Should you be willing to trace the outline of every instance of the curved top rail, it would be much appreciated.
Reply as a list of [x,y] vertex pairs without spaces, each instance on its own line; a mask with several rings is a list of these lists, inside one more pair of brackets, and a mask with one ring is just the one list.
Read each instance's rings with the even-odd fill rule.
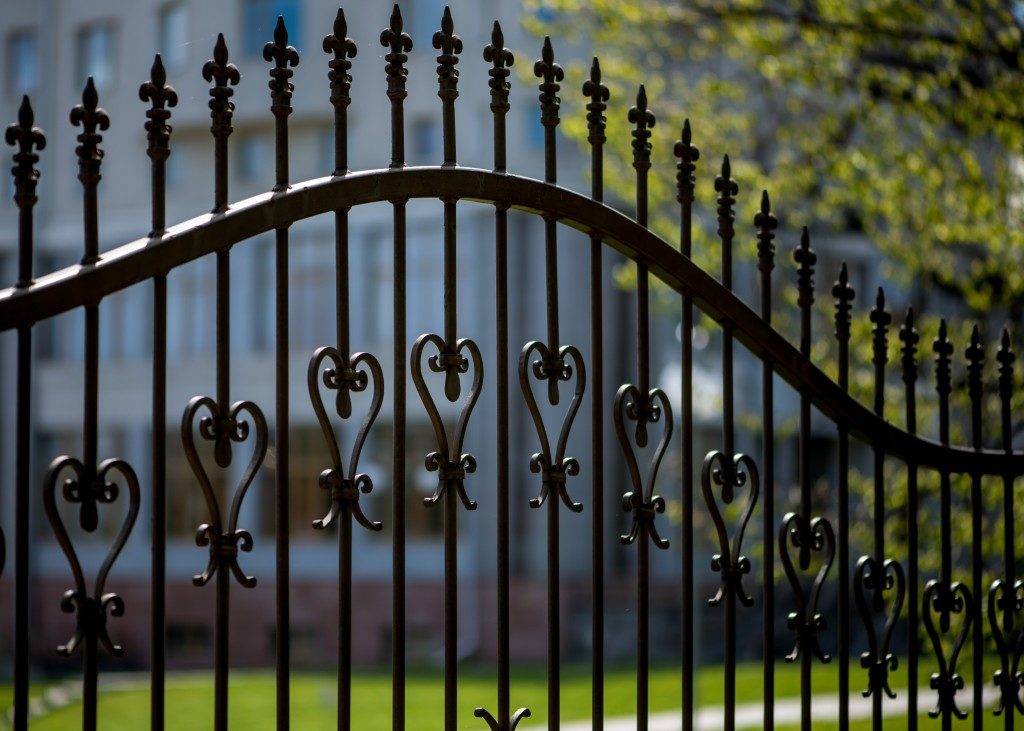
[[756,355],[770,361],[776,373],[810,398],[816,407],[834,422],[846,424],[853,435],[881,446],[886,452],[917,465],[957,472],[1018,476],[1024,473],[1024,453],[946,447],[934,440],[911,434],[880,418],[850,396],[728,289],[657,235],[612,208],[567,189],[525,177],[477,169],[434,166],[370,171],[310,180],[281,191],[266,193],[238,202],[222,212],[206,214],[173,226],[160,236],[138,239],[103,254],[95,263],[73,266],[43,277],[27,287],[12,287],[0,291],[0,331],[22,327],[96,301],[110,294],[267,231],[334,210],[376,202],[445,197],[506,204],[522,211],[551,215],[565,225],[600,236],[604,242],[629,258],[645,262],[650,271],[678,292],[686,291],[703,312],[720,322],[732,323],[735,338]]

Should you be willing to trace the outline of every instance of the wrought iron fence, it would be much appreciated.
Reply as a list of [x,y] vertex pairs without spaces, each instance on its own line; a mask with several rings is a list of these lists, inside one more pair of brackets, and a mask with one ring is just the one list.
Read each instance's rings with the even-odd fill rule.
[[[495,373],[497,466],[497,509],[497,707],[474,712],[491,729],[511,729],[531,711],[515,706],[510,690],[509,453],[510,377],[516,376],[540,446],[529,462],[540,488],[530,506],[547,510],[548,726],[560,727],[559,524],[562,509],[582,511],[570,487],[581,466],[565,449],[583,399],[592,402],[591,441],[593,728],[604,727],[604,460],[624,465],[631,483],[621,502],[633,523],[620,542],[636,553],[636,716],[638,729],[648,728],[650,548],[681,551],[682,729],[694,728],[694,511],[706,511],[720,548],[710,561],[721,586],[709,603],[724,612],[724,729],[735,728],[738,623],[742,615],[763,614],[764,727],[774,726],[775,606],[788,607],[794,649],[782,659],[800,664],[802,728],[811,728],[811,668],[832,656],[819,639],[826,622],[818,602],[826,582],[837,584],[839,725],[848,727],[851,682],[871,697],[873,726],[878,729],[898,651],[907,653],[910,729],[926,708],[947,728],[964,714],[963,652],[969,638],[974,728],[986,713],[1002,714],[1009,729],[1022,711],[1024,583],[1015,576],[1014,481],[1024,470],[1024,456],[1012,446],[1013,353],[1007,332],[997,350],[1001,449],[982,449],[985,347],[976,328],[966,351],[971,445],[950,444],[953,345],[944,324],[933,346],[939,410],[939,441],[917,434],[918,336],[911,311],[899,330],[906,413],[902,428],[884,419],[888,334],[893,321],[880,288],[870,318],[873,328],[874,404],[869,410],[848,395],[853,290],[844,266],[833,289],[839,378],[828,377],[810,358],[815,257],[806,228],[796,251],[800,344],[795,348],[771,324],[776,221],[766,191],[754,221],[761,288],[759,314],[732,293],[735,204],[739,191],[726,156],[715,182],[722,268],[718,279],[690,261],[699,154],[686,121],[677,146],[680,250],[648,231],[648,179],[654,118],[642,86],[629,113],[636,178],[635,219],[603,204],[603,150],[609,95],[596,59],[584,86],[592,167],[590,197],[557,186],[556,137],[564,77],[548,38],[536,63],[546,163],[543,182],[507,172],[506,124],[513,59],[497,22],[486,49],[493,128],[493,171],[463,168],[457,163],[455,107],[463,46],[447,8],[433,39],[443,123],[443,163],[435,167],[406,168],[403,113],[411,42],[397,5],[381,35],[391,112],[391,161],[388,169],[350,172],[347,149],[353,42],[341,10],[325,40],[334,118],[334,173],[296,186],[289,184],[288,130],[293,68],[300,61],[281,19],[264,50],[276,133],[276,185],[265,195],[231,205],[228,190],[228,142],[239,75],[221,35],[202,71],[209,87],[215,169],[213,213],[169,229],[165,220],[165,164],[170,153],[171,110],[178,102],[158,55],[141,90],[152,170],[151,233],[112,251],[99,252],[97,196],[107,118],[91,78],[71,114],[84,199],[84,256],[77,266],[37,278],[32,271],[38,152],[46,146],[27,97],[5,137],[12,146],[20,246],[17,284],[0,292],[0,330],[17,330],[17,442],[15,531],[14,726],[28,728],[30,514],[38,497],[73,573],[60,607],[75,618],[72,638],[56,651],[83,656],[83,729],[96,729],[98,654],[121,655],[107,620],[130,610],[105,581],[138,518],[141,489],[152,491],[152,729],[164,726],[166,503],[167,277],[176,268],[201,257],[216,256],[216,394],[195,396],[184,406],[180,438],[209,513],[195,540],[210,549],[207,567],[193,582],[216,584],[214,728],[228,728],[228,610],[232,593],[255,585],[240,561],[255,540],[239,523],[240,507],[269,447],[268,424],[260,404],[231,400],[229,329],[232,286],[229,262],[231,246],[273,229],[276,237],[276,487],[277,728],[289,728],[289,507],[288,460],[288,243],[291,223],[334,212],[337,342],[315,350],[306,375],[312,407],[323,433],[330,462],[318,481],[330,494],[330,509],[313,527],[339,526],[338,729],[352,727],[352,524],[376,532],[383,524],[362,512],[360,496],[373,490],[373,476],[360,471],[360,455],[389,388],[393,406],[393,725],[404,729],[406,718],[406,514],[413,509],[444,511],[444,728],[454,731],[458,715],[457,516],[476,507],[466,486],[478,463],[463,444],[483,384],[486,361]],[[152,485],[143,486],[126,460],[98,458],[99,309],[105,296],[148,281],[153,285]],[[85,311],[84,436],[81,455],[54,458],[41,485],[33,479],[29,459],[33,328],[51,317],[80,308]],[[374,201],[393,206],[394,304],[392,382],[386,385],[379,355],[350,351],[349,209]],[[676,423],[669,399],[650,377],[649,285],[653,275],[678,293],[682,328],[682,504],[680,548],[669,545],[656,478]],[[496,350],[492,358],[460,332],[456,309],[458,201],[466,199],[494,204]],[[443,333],[409,333],[406,324],[406,203],[415,198],[441,199],[444,212]],[[509,334],[508,210],[519,209],[544,218],[547,333],[512,357]],[[607,246],[631,259],[636,268],[636,377],[605,399],[602,252]],[[695,307],[722,328],[722,448],[705,456],[695,495],[693,332]],[[559,225],[575,227],[590,236],[590,355],[560,339],[557,258]],[[774,376],[799,392],[799,501],[779,521],[775,514]],[[734,347],[737,340],[762,362],[761,458],[735,452]],[[866,443],[874,453],[873,550],[855,561],[850,557],[850,438]],[[813,516],[810,470],[811,409],[833,421],[838,437],[836,516]],[[99,513],[114,502],[128,505],[114,545],[90,587],[57,503],[75,506],[81,530],[96,531]],[[437,438],[424,467],[438,478],[425,506],[413,504],[404,482],[408,408],[423,408]],[[941,571],[922,577],[917,553],[921,469],[940,475]],[[1002,480],[1003,578],[983,586],[981,481],[987,475]],[[886,456],[905,464],[909,482],[906,527],[910,551],[898,560],[886,551]],[[963,576],[953,566],[951,480],[965,474],[971,480],[971,572]],[[245,441],[255,448],[226,505],[214,484]],[[917,698],[922,624],[939,670],[930,677],[932,697]],[[744,535],[759,511],[763,527],[760,566],[745,557]],[[557,436],[547,432],[538,402],[557,404],[569,398]],[[863,624],[862,677],[849,678],[852,626]],[[427,382],[442,377],[444,398],[462,410],[447,424]],[[988,640],[995,646],[1000,670],[986,680],[982,662]],[[333,423],[361,420],[350,444],[340,444]],[[604,455],[605,418],[609,418],[623,452]],[[905,649],[893,645],[894,626],[905,620],[911,629]],[[997,707],[984,710],[981,693],[987,683],[998,689]],[[774,575],[780,565],[792,591],[777,598]],[[367,413],[354,414],[351,395],[370,394]],[[212,444],[213,465],[200,459],[200,443]],[[408,373],[421,403],[411,403],[405,388]],[[725,507],[746,501],[730,526]],[[760,608],[750,586],[761,580]],[[642,466],[637,450],[654,455]]]

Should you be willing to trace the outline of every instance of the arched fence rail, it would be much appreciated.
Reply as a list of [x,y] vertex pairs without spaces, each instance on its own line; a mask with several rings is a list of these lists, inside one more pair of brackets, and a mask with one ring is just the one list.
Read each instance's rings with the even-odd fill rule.
[[[288,247],[290,225],[321,214],[334,214],[337,338],[312,353],[307,378],[312,408],[324,435],[326,468],[318,477],[331,499],[315,529],[338,523],[338,729],[360,726],[352,716],[352,523],[371,531],[391,521],[393,556],[393,725],[400,730],[406,723],[406,515],[413,510],[444,511],[444,729],[454,731],[459,716],[457,515],[484,500],[496,501],[498,703],[494,709],[476,708],[480,728],[511,729],[526,715],[510,692],[509,459],[509,410],[522,407],[536,429],[538,444],[529,469],[539,477],[533,507],[547,512],[548,726],[560,725],[559,522],[564,510],[593,513],[593,728],[604,727],[604,467],[615,462],[631,480],[621,506],[632,518],[621,549],[636,551],[636,727],[648,728],[650,548],[682,551],[682,729],[694,729],[694,511],[704,511],[720,546],[710,565],[721,586],[709,603],[723,611],[724,729],[736,727],[737,623],[755,610],[764,616],[764,727],[773,727],[776,661],[800,663],[802,728],[811,729],[812,665],[838,658],[840,728],[848,728],[851,685],[871,696],[872,725],[879,729],[897,655],[908,658],[909,728],[917,728],[917,711],[931,710],[945,729],[970,706],[976,729],[994,711],[1012,728],[1023,708],[1024,586],[1016,577],[1014,482],[1024,471],[1024,456],[1012,443],[1013,352],[1008,332],[996,348],[1001,449],[982,449],[985,347],[976,328],[964,352],[971,412],[970,445],[950,444],[950,401],[955,351],[944,324],[934,345],[939,439],[917,434],[916,397],[920,339],[909,311],[898,331],[907,419],[900,426],[884,418],[889,329],[895,326],[880,288],[871,313],[875,400],[870,409],[848,394],[853,291],[844,266],[833,288],[839,376],[835,381],[810,356],[815,257],[806,228],[794,254],[801,336],[795,347],[771,324],[776,223],[767,191],[746,238],[756,237],[762,299],[757,313],[732,292],[737,187],[726,156],[714,182],[722,268],[717,278],[690,260],[699,155],[686,122],[675,148],[681,225],[679,249],[649,230],[647,184],[654,117],[642,86],[629,113],[636,177],[634,219],[603,203],[603,149],[609,97],[596,58],[586,85],[593,190],[589,197],[558,186],[555,147],[564,75],[548,38],[536,63],[545,154],[543,182],[506,172],[511,56],[498,23],[485,50],[494,129],[494,170],[458,166],[455,109],[463,47],[447,8],[434,36],[444,155],[439,166],[406,166],[404,110],[410,41],[397,5],[380,37],[391,110],[391,162],[387,169],[350,172],[347,149],[353,42],[341,10],[325,40],[335,127],[334,174],[300,183],[289,183],[288,136],[293,67],[300,62],[281,19],[264,50],[275,126],[276,184],[272,191],[232,204],[228,193],[228,144],[239,75],[221,35],[202,73],[209,86],[215,172],[213,212],[169,227],[164,219],[165,162],[172,152],[170,118],[178,100],[158,56],[141,90],[153,172],[150,234],[107,252],[99,252],[97,190],[101,176],[103,132],[111,126],[91,79],[72,115],[84,201],[84,255],[79,265],[37,277],[32,270],[38,155],[46,144],[26,97],[6,139],[15,148],[13,173],[19,217],[19,281],[0,293],[0,331],[17,330],[16,481],[13,558],[15,594],[13,727],[27,729],[29,704],[31,513],[42,505],[74,579],[60,606],[75,617],[72,639],[57,652],[83,655],[83,729],[97,728],[98,653],[121,654],[113,618],[131,610],[105,582],[140,513],[140,491],[150,491],[153,523],[151,728],[163,729],[166,583],[166,414],[182,408],[181,443],[209,514],[195,538],[210,558],[194,584],[216,584],[214,728],[228,728],[230,596],[255,584],[243,565],[255,539],[239,522],[242,503],[265,458],[270,438],[264,404],[244,400],[244,385],[230,382],[231,248],[275,231],[275,491],[277,728],[288,729],[290,700],[288,458]],[[126,461],[98,455],[99,309],[105,296],[153,281],[153,478],[146,486]],[[80,456],[55,456],[41,484],[29,462],[33,328],[51,318],[80,308],[85,314],[83,446]],[[167,278],[179,267],[207,256],[216,257],[216,389],[185,404],[167,404]],[[348,257],[350,208],[386,202],[393,206],[394,348],[391,354],[351,352]],[[649,279],[654,276],[679,294],[681,333],[682,525],[678,548],[663,513],[657,472],[677,424],[669,398],[650,373]],[[496,352],[486,353],[458,327],[456,221],[460,200],[494,206]],[[409,333],[406,318],[406,203],[418,197],[443,202],[443,332]],[[546,331],[515,355],[509,350],[508,212],[512,208],[544,219]],[[602,251],[606,245],[635,262],[636,338],[634,379],[605,397]],[[701,459],[694,454],[693,308],[715,320],[722,330],[722,447]],[[590,236],[590,350],[559,339],[558,224]],[[782,377],[799,395],[799,499],[781,519],[775,516],[774,376]],[[736,453],[733,346],[737,341],[763,363],[761,456]],[[393,495],[391,516],[364,515],[359,496],[372,491],[374,475],[360,472],[360,454],[385,398],[392,399]],[[812,408],[833,422],[838,438],[836,516],[813,516],[810,467]],[[850,436],[873,451],[872,552],[855,560],[850,556]],[[80,529],[92,533],[108,504],[126,505],[124,522],[97,577],[85,576],[58,503],[75,508]],[[424,467],[437,476],[436,491],[420,506],[404,485],[407,409],[423,409],[437,442]],[[942,570],[922,577],[917,556],[920,469],[938,472]],[[907,556],[896,559],[886,552],[884,459],[899,459],[908,469]],[[1002,479],[1003,578],[983,587],[982,477]],[[960,474],[971,478],[971,572],[962,576],[953,564],[952,480]],[[470,497],[476,458],[463,450],[468,428],[493,427],[497,448],[497,491]],[[591,491],[573,483],[582,466],[565,452],[577,412],[586,398],[591,403],[591,444]],[[832,581],[838,586],[838,647],[823,647],[819,594]],[[214,485],[239,443],[253,446],[252,456],[225,504]],[[481,425],[474,412],[486,371],[497,392],[496,424]],[[775,604],[787,606],[794,645],[785,658],[775,658]],[[917,697],[918,665],[924,651],[937,666],[930,699]],[[755,517],[763,522],[760,565],[745,556],[744,534]],[[862,678],[850,678],[852,624],[863,624]],[[547,432],[538,402],[557,404],[568,398],[558,434]],[[447,424],[428,384],[436,380],[460,414]],[[999,672],[983,677],[986,642],[997,649]],[[608,420],[623,450],[605,456],[603,444]],[[350,444],[339,444],[335,423],[359,425]],[[965,644],[970,637],[971,701],[965,700]],[[369,412],[353,413],[351,395],[368,393]],[[908,646],[894,647],[893,629],[906,620]],[[784,596],[775,597],[775,573],[780,566],[789,586]],[[982,704],[985,686],[996,687],[997,706]],[[523,394],[516,407],[508,389],[513,374]],[[731,525],[726,506],[738,501],[746,506]],[[213,464],[200,457],[202,441],[212,444]],[[651,463],[641,465],[636,451],[650,447]],[[926,651],[916,641],[921,626],[931,643]],[[392,383],[381,364],[390,354]],[[418,397],[405,393],[408,374]]]

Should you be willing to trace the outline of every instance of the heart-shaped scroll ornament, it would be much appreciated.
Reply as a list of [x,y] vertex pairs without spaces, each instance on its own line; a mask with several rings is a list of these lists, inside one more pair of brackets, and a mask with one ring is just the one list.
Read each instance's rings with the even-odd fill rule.
[[[425,456],[426,470],[438,473],[438,486],[433,495],[424,499],[424,505],[431,506],[436,504],[447,490],[454,489],[466,510],[476,510],[477,502],[469,500],[465,488],[465,476],[476,471],[476,459],[470,454],[462,452],[469,420],[480,395],[483,379],[483,362],[478,346],[469,338],[459,339],[453,349],[448,349],[443,339],[435,334],[422,334],[414,343],[411,354],[411,376],[434,430],[439,449]],[[424,378],[423,365],[425,350],[428,345],[433,345],[438,354],[427,358],[428,368],[435,373],[445,373],[445,396],[451,403],[457,402],[461,394],[460,375],[468,373],[472,361],[473,377],[469,393],[464,403],[450,439],[447,430]]]
[[[113,565],[128,539],[137,517],[140,505],[140,488],[135,472],[128,463],[120,459],[107,459],[91,471],[75,457],[63,456],[53,461],[48,469],[44,483],[43,498],[44,510],[59,544],[69,563],[74,578],[74,588],[65,592],[61,602],[62,612],[76,614],[76,628],[71,639],[56,649],[60,655],[70,656],[84,640],[96,640],[110,655],[119,656],[124,652],[123,647],[113,643],[108,634],[106,625],[108,614],[119,617],[124,614],[125,606],[121,597],[114,593],[105,591],[106,580]],[[67,503],[84,504],[87,494],[101,492],[107,497],[100,501],[108,505],[116,500],[121,492],[111,478],[116,474],[123,482],[128,494],[128,506],[119,530],[96,576],[92,592],[88,590],[84,573],[68,532],[58,511],[56,486],[59,479],[66,471],[71,473],[62,484],[61,495]],[[92,522],[93,530],[98,523]]]
[[[906,588],[904,573],[900,564],[890,558],[881,565],[872,557],[862,555],[856,566],[853,583],[855,602],[867,633],[869,649],[861,654],[861,666],[868,671],[868,687],[861,693],[864,697],[883,692],[890,698],[897,698],[889,684],[889,672],[898,669],[898,658],[890,650],[892,635],[905,600]],[[884,613],[885,621],[881,636],[876,632],[874,614]],[[885,595],[892,593],[892,600],[886,603]],[[873,597],[875,601],[869,601],[869,596]]]
[[[245,575],[238,563],[238,551],[252,551],[253,541],[251,534],[237,527],[242,502],[265,457],[268,443],[268,432],[266,420],[258,406],[250,401],[239,401],[232,405],[226,414],[222,414],[216,402],[208,396],[197,396],[190,400],[183,414],[181,431],[184,453],[204,495],[211,521],[198,526],[196,542],[199,547],[209,546],[209,557],[206,569],[200,574],[193,577],[194,586],[203,586],[219,571],[230,570],[235,579],[244,587],[251,588],[256,585],[256,577]],[[253,431],[255,440],[251,457],[234,491],[226,524],[223,520],[221,508],[209,475],[198,453],[194,435],[194,422],[200,411],[205,409],[209,414],[199,420],[198,431],[203,439],[214,442],[215,457],[218,445],[245,442]],[[224,466],[219,455],[216,460],[219,466]],[[226,460],[230,464],[230,452]]]
[[[638,388],[632,384],[624,384],[618,390],[613,405],[613,419],[616,433],[625,458],[632,487],[631,491],[624,494],[622,500],[623,512],[632,512],[633,518],[629,532],[619,537],[622,543],[628,545],[634,543],[642,533],[650,537],[655,546],[666,550],[669,546],[669,540],[659,536],[655,522],[656,515],[665,511],[665,500],[654,493],[657,474],[673,431],[673,421],[670,403],[664,391],[659,388],[652,389],[642,397]],[[664,420],[662,438],[652,454],[647,473],[646,482],[642,479],[636,454],[627,432],[625,423],[627,419],[638,423],[634,432],[634,441],[637,447],[644,448],[647,443],[647,424]]]
[[[572,501],[566,489],[566,477],[579,475],[580,467],[577,459],[565,457],[566,446],[573,423],[585,392],[586,378],[584,362],[581,353],[575,346],[569,345],[562,346],[555,355],[542,343],[534,341],[525,345],[519,360],[519,381],[528,409],[533,420],[541,447],[541,451],[533,455],[530,462],[531,473],[542,475],[542,487],[538,497],[530,501],[530,507],[539,508],[554,491],[565,506],[574,512],[582,512],[583,504]],[[564,415],[554,450],[552,450],[545,425],[539,409],[530,379],[531,370],[535,379],[539,381],[547,380],[549,385],[548,394],[551,406],[559,403],[558,382],[571,380],[575,373],[575,385],[572,398]],[[531,363],[530,359],[534,353],[538,358]]]
[[[379,531],[383,527],[379,521],[369,521],[359,505],[359,494],[369,494],[373,488],[372,478],[365,473],[358,472],[358,463],[370,429],[378,416],[384,396],[384,381],[381,366],[373,355],[363,352],[353,354],[347,363],[335,347],[322,347],[316,350],[310,361],[307,373],[307,383],[311,402],[329,450],[332,466],[319,475],[319,487],[329,491],[331,504],[327,515],[312,522],[315,529],[325,529],[347,508],[360,525],[370,530]],[[366,415],[355,437],[349,457],[347,472],[343,463],[337,437],[326,410],[320,391],[321,380],[326,388],[337,392],[335,398],[335,410],[342,419],[350,418],[352,411],[350,394],[365,392],[372,383],[371,400]],[[323,368],[325,361],[330,361],[331,367]]]
[[1024,686],[1024,670],[1021,666],[1024,653],[1024,591],[1024,580],[1018,580],[1012,584],[1012,591],[1008,590],[1009,584],[1001,579],[991,585],[988,595],[988,617],[1001,667],[993,673],[994,683],[1000,691],[999,706],[994,710],[995,715],[1001,715],[1004,711],[1024,713],[1021,691]]
[[[742,576],[751,572],[751,564],[748,558],[742,555],[742,546],[744,535],[759,497],[759,475],[756,464],[750,456],[743,454],[734,455],[730,463],[722,452],[712,451],[705,457],[701,475],[702,492],[718,538],[719,552],[712,557],[711,569],[721,575],[721,583],[716,595],[707,601],[710,607],[718,606],[727,595],[735,595],[743,606],[753,606],[753,600],[742,585]],[[745,506],[731,538],[715,493],[715,487],[720,488],[723,503],[729,506],[736,498],[736,490],[747,486],[747,498]]]
[[[937,706],[928,713],[931,718],[945,717],[952,715],[959,719],[966,719],[968,714],[956,706],[956,693],[964,688],[963,678],[957,673],[957,663],[974,619],[971,591],[961,582],[947,583],[933,580],[928,582],[924,590],[922,620],[933,647],[940,670],[930,676],[930,687],[937,692]],[[943,647],[942,636],[952,633],[952,615],[962,616],[961,628],[955,634],[948,658]],[[936,628],[934,615],[938,615],[939,624]]]
[[[825,617],[817,610],[822,589],[835,557],[836,543],[834,532],[829,522],[825,518],[817,517],[808,522],[799,514],[792,512],[783,517],[778,539],[781,562],[794,594],[797,608],[787,616],[788,626],[795,634],[796,638],[793,650],[785,658],[787,662],[795,662],[802,652],[812,652],[823,663],[829,663],[832,657],[821,648],[818,634],[827,627]],[[791,554],[790,548],[820,556],[821,564],[811,584],[810,591],[806,593]]]

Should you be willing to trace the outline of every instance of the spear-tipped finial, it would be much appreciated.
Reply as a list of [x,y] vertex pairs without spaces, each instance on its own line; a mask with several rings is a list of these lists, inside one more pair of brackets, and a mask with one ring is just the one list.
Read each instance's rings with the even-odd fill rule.
[[879,369],[887,363],[887,338],[888,328],[892,320],[892,315],[885,308],[885,299],[883,287],[878,287],[875,306],[870,315],[870,320],[873,324],[873,364]]
[[798,266],[798,306],[807,313],[814,301],[814,267],[817,260],[815,252],[810,248],[809,237],[809,230],[806,226],[802,228],[800,242],[793,255],[793,259]]
[[542,112],[541,117],[542,124],[546,127],[556,126],[559,122],[560,99],[557,94],[560,89],[560,83],[564,78],[564,73],[562,67],[554,61],[554,53],[550,38],[546,36],[543,43],[541,59],[535,62],[534,69],[534,76],[543,80],[539,85],[540,94],[539,98]]
[[33,167],[39,158],[37,152],[45,148],[46,144],[45,136],[40,128],[34,125],[34,113],[28,96],[24,95],[18,111],[17,122],[8,126],[5,135],[6,143],[19,149],[13,155],[15,164],[12,170],[16,185],[15,199],[20,207],[22,203],[18,196],[29,191],[21,191],[23,184],[32,183],[32,203],[35,203],[34,188],[40,173]]
[[76,153],[79,159],[79,180],[86,185],[98,182],[100,178],[99,170],[104,153],[98,146],[102,139],[100,132],[109,128],[110,121],[106,111],[98,106],[98,96],[93,77],[89,76],[82,94],[82,103],[75,106],[70,113],[70,121],[72,125],[82,127],[82,132],[76,137],[79,144],[76,148]]
[[1004,329],[1002,333],[1000,348],[997,352],[996,357],[999,364],[999,386],[1000,398],[1004,403],[1008,404],[1012,396],[1013,388],[1013,364],[1015,360],[1015,355],[1012,350],[1010,334],[1008,330]]
[[933,350],[936,356],[936,389],[944,401],[951,391],[951,380],[950,361],[954,348],[948,337],[946,320],[941,319],[938,334],[933,344]]
[[983,390],[983,369],[984,351],[978,326],[974,324],[971,335],[970,343],[965,352],[967,361],[968,381],[968,390],[970,398],[975,404],[980,403]]
[[695,200],[695,178],[696,162],[700,156],[699,150],[692,142],[692,133],[689,118],[684,120],[680,139],[675,142],[673,153],[680,160],[677,164],[677,201],[690,206]]
[[143,83],[139,89],[139,97],[141,101],[150,103],[151,107],[145,112],[148,120],[145,124],[148,142],[147,153],[152,160],[166,159],[169,154],[169,138],[173,128],[166,123],[172,113],[167,109],[177,105],[178,99],[175,89],[166,84],[166,72],[160,54],[156,54],[151,70],[150,81]]
[[582,94],[590,99],[587,105],[588,140],[591,145],[603,145],[606,140],[605,134],[606,124],[606,119],[604,115],[610,95],[608,87],[602,83],[602,74],[598,57],[593,57],[589,78],[583,83]]
[[637,94],[635,106],[631,107],[628,113],[628,121],[634,125],[632,132],[633,165],[636,170],[643,172],[650,168],[650,155],[652,146],[649,140],[652,134],[650,130],[655,124],[656,120],[654,115],[648,108],[648,103],[645,86],[641,84]]
[[215,137],[226,137],[232,133],[231,122],[234,106],[230,99],[234,91],[231,86],[239,84],[240,75],[236,66],[229,62],[229,55],[223,34],[218,34],[212,58],[205,63],[202,70],[203,79],[214,84],[209,90],[210,99],[209,104],[212,122],[211,131]]
[[449,6],[445,6],[441,21],[441,29],[433,34],[432,46],[441,52],[436,58],[439,88],[438,95],[442,100],[454,100],[458,95],[457,86],[459,73],[456,67],[463,48],[463,42],[454,32],[454,25]]
[[322,45],[324,52],[335,57],[328,62],[330,70],[328,74],[331,91],[331,103],[336,109],[349,106],[351,102],[350,92],[352,81],[352,77],[349,73],[352,67],[351,59],[357,56],[357,47],[354,41],[347,36],[347,22],[343,9],[339,8],[333,25],[333,32],[325,37]]
[[408,59],[407,53],[412,50],[413,44],[410,36],[403,31],[403,21],[400,9],[396,2],[391,15],[389,27],[383,30],[380,37],[381,45],[391,50],[385,57],[386,64],[385,69],[388,79],[388,96],[393,101],[404,99],[407,93],[405,87],[408,71],[404,66]]
[[491,43],[483,49],[483,59],[492,64],[488,72],[490,78],[488,83],[490,90],[491,101],[490,108],[494,114],[505,114],[510,110],[509,99],[510,84],[507,80],[511,73],[509,69],[514,63],[514,57],[511,51],[504,47],[504,36],[499,21],[494,21],[491,37]]
[[760,271],[765,274],[769,273],[774,267],[775,248],[774,243],[775,233],[778,223],[776,216],[771,212],[771,205],[768,190],[763,190],[760,209],[754,216],[754,224],[758,229],[758,266]]
[[851,312],[852,302],[855,296],[855,290],[849,283],[849,277],[847,265],[845,260],[842,264],[838,280],[833,284],[832,291],[835,307],[835,330],[837,339],[842,343],[848,342],[850,337]]
[[292,68],[298,65],[300,60],[297,50],[292,46],[288,44],[288,34],[283,16],[279,16],[274,31],[274,40],[265,44],[263,54],[265,61],[275,63],[269,72],[271,78],[268,85],[270,90],[272,102],[271,111],[276,116],[287,116],[292,112],[291,99],[294,88],[290,80],[293,74]]
[[915,327],[915,319],[913,307],[908,307],[904,322],[899,331],[899,338],[903,344],[901,350],[902,380],[909,386],[917,381],[917,346],[921,337]]
[[733,225],[734,219],[733,207],[735,203],[735,197],[738,193],[738,185],[731,177],[731,165],[729,156],[725,154],[721,167],[721,174],[716,177],[714,185],[715,191],[719,194],[717,200],[718,206],[717,210],[719,227],[718,234],[723,240],[731,242],[735,234]]

